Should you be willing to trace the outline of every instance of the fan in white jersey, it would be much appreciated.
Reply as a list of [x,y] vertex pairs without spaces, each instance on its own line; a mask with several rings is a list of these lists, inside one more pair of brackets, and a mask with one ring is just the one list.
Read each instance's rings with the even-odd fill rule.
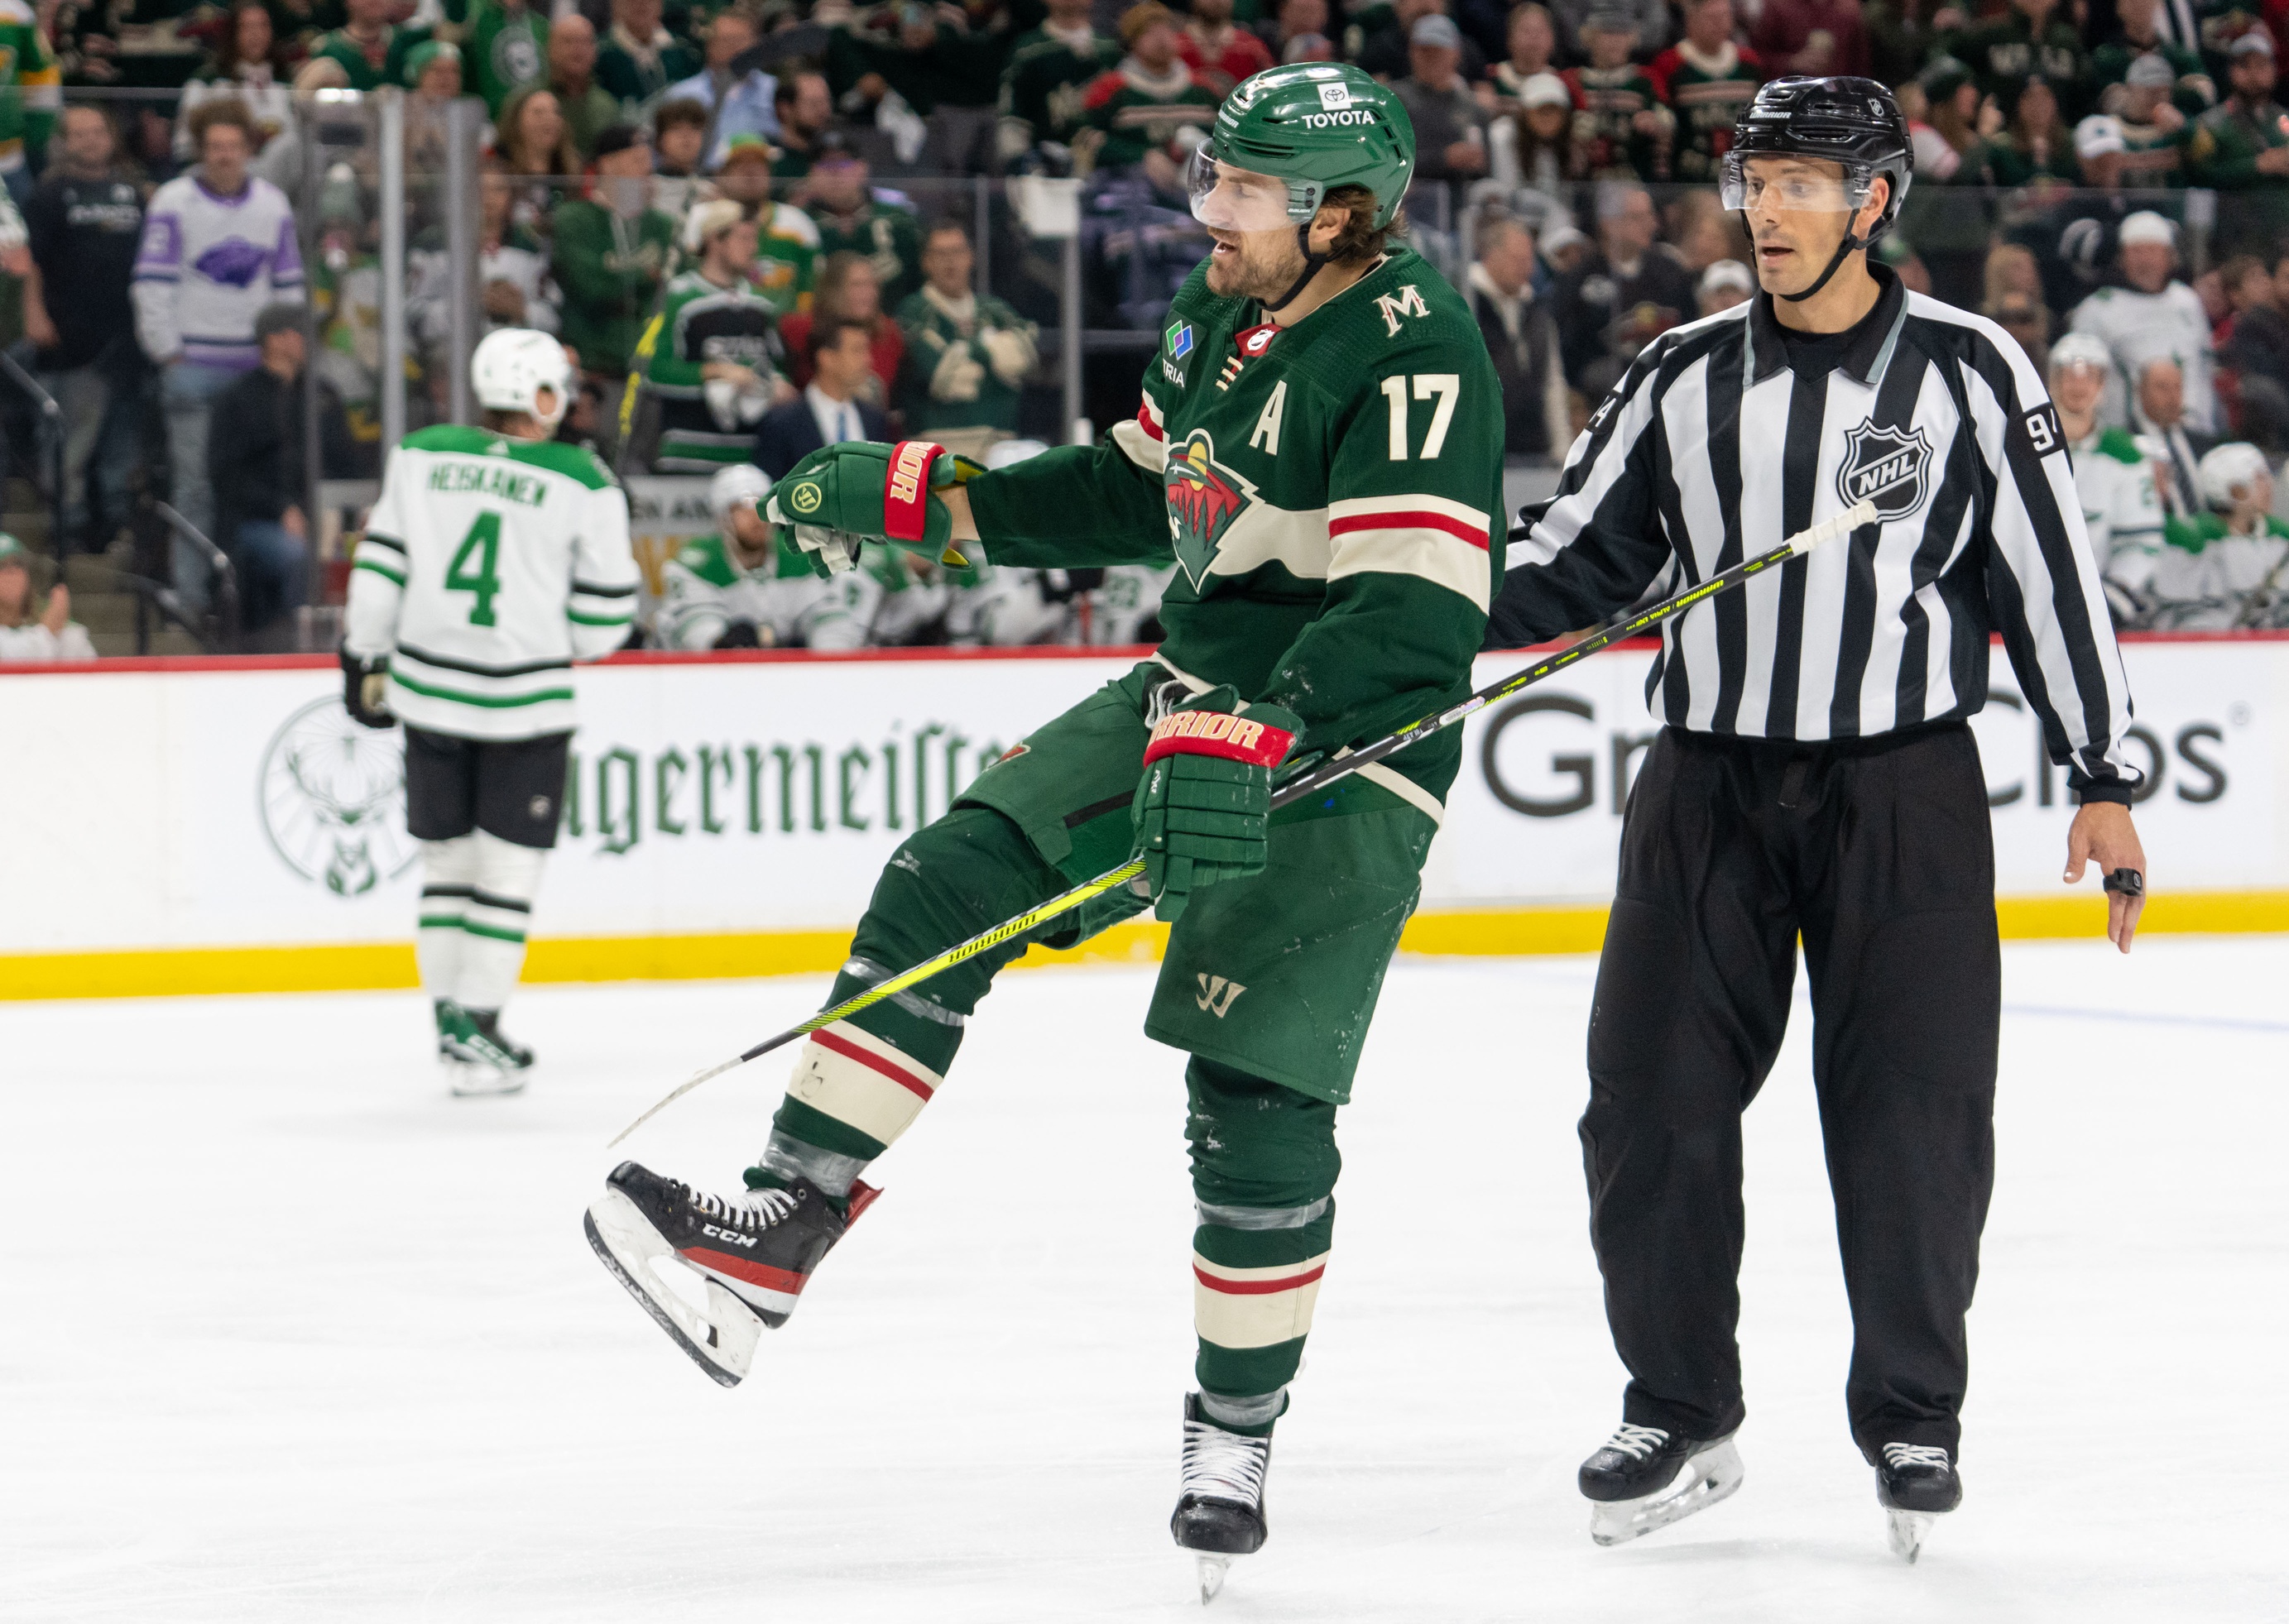
[[592,453],[550,439],[571,396],[571,370],[560,340],[532,330],[505,329],[483,339],[471,363],[483,426],[440,426],[412,434],[396,446],[354,561],[342,653],[347,709],[364,726],[405,725],[408,830],[422,844],[423,880],[418,939],[421,982],[434,1001],[439,1047],[457,1094],[515,1092],[533,1056],[501,1034],[498,1017],[522,966],[527,927],[545,856],[556,840],[574,714],[571,664],[609,655],[627,640],[638,585],[626,498]]
[[2211,324],[2200,298],[2177,275],[2176,228],[2158,213],[2141,209],[2124,219],[2118,234],[2118,258],[2126,286],[2101,288],[2075,308],[2069,320],[2072,330],[2094,336],[2107,346],[2115,367],[2100,414],[2111,426],[2133,425],[2136,379],[2146,363],[2164,356],[2177,362],[2184,378],[2185,426],[2205,434],[2214,432],[2217,417]]
[[820,579],[760,514],[757,507],[771,489],[769,476],[752,464],[735,464],[719,470],[710,482],[710,506],[719,529],[690,539],[663,569],[663,593],[652,627],[661,647],[688,650],[799,646],[818,650],[847,650],[864,647],[883,592],[879,582],[865,570],[845,570]]
[[2107,345],[2088,333],[2069,333],[2049,353],[2050,384],[2069,450],[2092,555],[2101,573],[2115,618],[2124,624],[2140,624],[2146,613],[2147,595],[2162,542],[2164,513],[2147,454],[2126,430],[2102,426],[2098,417],[2112,365]]

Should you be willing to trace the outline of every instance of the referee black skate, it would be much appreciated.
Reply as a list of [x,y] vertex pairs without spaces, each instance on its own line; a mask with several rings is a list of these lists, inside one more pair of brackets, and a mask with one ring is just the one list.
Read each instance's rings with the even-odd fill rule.
[[2122,750],[2132,707],[2054,409],[2021,349],[1994,323],[1909,292],[1865,251],[1894,221],[1912,166],[1907,127],[1888,89],[1865,78],[1786,78],[1764,86],[1739,120],[1720,185],[1753,236],[1761,293],[1750,304],[1670,332],[1646,347],[1572,449],[1556,496],[1520,513],[1489,642],[1523,644],[1607,618],[1648,590],[1687,587],[1866,498],[1881,516],[1840,544],[1669,622],[1647,697],[1664,723],[1631,793],[1588,1040],[1591,1098],[1580,1128],[1610,1326],[1630,1378],[1620,1430],[1580,1470],[1599,1543],[1633,1539],[1726,1497],[1743,1477],[1732,1438],[1745,1415],[1735,1332],[1742,1235],[1741,1120],[1783,1042],[1799,935],[1811,979],[1814,1075],[1855,1338],[1846,1394],[1852,1436],[1874,1469],[1894,1550],[1912,1560],[1933,1515],[1954,1509],[1969,1308],[1991,1184],[2000,974],[1984,776],[1967,720],[1986,700],[1990,635],[1998,632],[2044,739],[2081,803],[2067,834],[2067,881],[2093,862],[2107,878],[2110,938],[2127,952],[2142,902],[2144,860],[2127,807],[2140,778]]

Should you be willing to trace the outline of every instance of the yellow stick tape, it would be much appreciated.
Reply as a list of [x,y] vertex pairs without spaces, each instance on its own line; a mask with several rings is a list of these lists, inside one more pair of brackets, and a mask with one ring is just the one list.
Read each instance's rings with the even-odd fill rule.
[[[418,985],[413,949],[406,943],[0,955],[0,1000],[399,989]],[[531,943],[522,978],[527,983],[725,978],[833,972],[849,950],[847,931],[810,931],[740,935],[542,939]],[[1517,956],[1594,952],[1602,943],[1606,914],[1603,907],[1551,907],[1419,913],[1401,937],[1401,951],[1428,956]],[[2289,891],[2161,893],[2149,899],[2141,923],[2141,934],[2289,934]],[[2087,938],[2103,935],[2105,904],[2094,889],[2070,895],[1998,899],[1999,931],[2006,940]],[[1117,925],[1067,952],[1034,946],[1017,962],[1020,968],[1081,963],[1153,963],[1163,955],[1169,928],[1147,919]]]

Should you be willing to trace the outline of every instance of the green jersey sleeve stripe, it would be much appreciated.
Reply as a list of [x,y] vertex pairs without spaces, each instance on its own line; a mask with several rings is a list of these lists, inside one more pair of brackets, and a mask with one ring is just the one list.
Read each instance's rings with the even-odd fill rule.
[[577,625],[603,627],[632,624],[634,617],[633,610],[617,615],[592,616],[575,609],[567,609],[568,619]]
[[403,672],[392,670],[391,682],[424,697],[488,709],[518,708],[552,701],[570,701],[575,697],[570,687],[544,689],[529,694],[501,697],[474,695],[410,679]]
[[353,569],[368,570],[383,577],[402,587],[407,583],[405,574],[375,561],[360,557],[354,562]]

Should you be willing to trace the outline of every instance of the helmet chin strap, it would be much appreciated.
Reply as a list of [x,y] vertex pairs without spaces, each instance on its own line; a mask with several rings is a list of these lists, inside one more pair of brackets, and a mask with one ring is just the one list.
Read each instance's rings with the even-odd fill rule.
[[1297,245],[1304,259],[1304,270],[1278,299],[1264,302],[1266,315],[1272,314],[1291,304],[1327,264],[1330,256],[1327,254],[1314,254],[1310,248],[1310,234],[1313,221],[1306,221],[1296,227]]
[[1792,302],[1801,302],[1815,296],[1824,288],[1849,255],[1868,247],[1868,240],[1848,229],[1821,275],[1808,289],[1798,293],[1775,296]]

